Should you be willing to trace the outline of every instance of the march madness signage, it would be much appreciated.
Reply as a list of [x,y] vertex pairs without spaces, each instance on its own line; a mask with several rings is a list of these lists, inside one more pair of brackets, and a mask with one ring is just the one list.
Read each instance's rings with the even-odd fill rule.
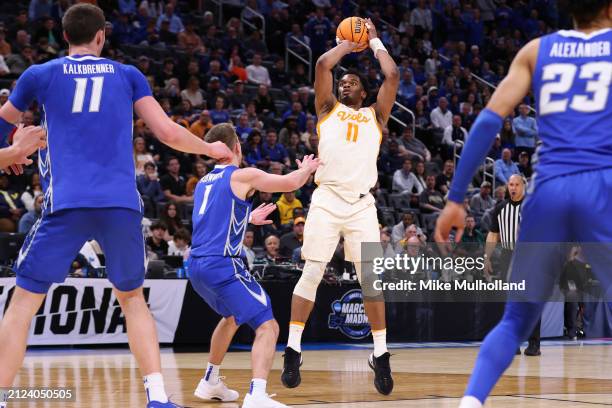
[[332,312],[328,317],[328,328],[338,330],[348,337],[355,340],[367,337],[370,333],[370,327],[364,306],[362,293],[360,289],[352,289],[347,292],[339,299],[332,302],[331,306]]
[[[49,291],[41,307],[32,321],[28,345],[104,344],[129,342],[127,338],[125,317],[113,292],[111,283],[104,279],[68,278],[64,284],[54,284]],[[144,280],[144,296],[157,324],[159,341],[163,343],[172,343],[181,313],[187,280]],[[0,278],[0,316],[4,316],[15,288],[15,278]]]

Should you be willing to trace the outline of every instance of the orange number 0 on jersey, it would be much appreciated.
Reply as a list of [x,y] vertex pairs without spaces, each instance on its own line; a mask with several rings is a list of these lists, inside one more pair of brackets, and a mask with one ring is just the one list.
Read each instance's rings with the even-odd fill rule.
[[350,142],[357,142],[358,136],[358,132],[359,126],[350,122],[349,121],[347,131],[346,140]]

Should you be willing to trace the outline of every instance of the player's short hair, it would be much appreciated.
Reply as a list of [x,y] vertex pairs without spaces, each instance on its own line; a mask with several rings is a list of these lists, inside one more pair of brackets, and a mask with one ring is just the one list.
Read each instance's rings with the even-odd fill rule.
[[562,0],[562,9],[565,9],[574,19],[579,26],[587,25],[596,19],[603,9],[610,6],[612,0],[582,0],[578,1],[572,0]]
[[227,145],[230,150],[234,148],[238,140],[234,127],[229,123],[221,123],[216,125],[215,125],[206,133],[205,140],[208,143],[212,143],[220,141]]
[[362,87],[366,94],[366,96],[363,102],[365,103],[369,98],[370,96],[370,89],[369,82],[365,75],[355,69],[351,68],[342,74],[340,78],[341,78],[347,75],[353,75],[358,77],[362,86]]
[[103,10],[94,5],[86,3],[80,3],[70,7],[63,16],[62,21],[62,25],[68,41],[72,45],[81,45],[90,43],[94,39],[97,32],[105,29],[106,21]]

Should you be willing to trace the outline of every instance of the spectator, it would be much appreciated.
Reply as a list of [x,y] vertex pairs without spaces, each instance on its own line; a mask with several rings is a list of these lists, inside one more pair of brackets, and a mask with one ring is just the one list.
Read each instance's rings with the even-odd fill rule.
[[265,85],[259,85],[257,95],[255,99],[256,108],[257,114],[267,116],[271,118],[273,117],[276,111],[276,107],[273,99],[271,95],[269,95],[269,88]]
[[[209,62],[209,68],[206,74],[205,80],[208,80],[208,82],[219,81],[220,88],[225,89],[227,88],[227,83],[226,79],[227,73],[223,71],[221,62],[217,59],[214,59]],[[209,105],[212,106],[213,104],[209,102]],[[214,100],[211,101],[214,102]]]
[[[253,30],[250,37],[243,42],[244,49],[246,49],[252,52],[265,55],[268,54],[268,49],[266,43],[262,39],[261,32],[258,30]],[[248,72],[248,66],[247,69]]]
[[519,153],[523,151],[527,152],[531,156],[535,150],[536,139],[538,131],[537,124],[535,118],[528,116],[529,112],[529,107],[525,104],[521,104],[519,107],[519,111],[520,115],[513,120],[513,128],[515,135],[515,140],[516,148],[515,153]]
[[494,167],[494,171],[497,182],[503,185],[507,184],[510,177],[514,174],[519,174],[520,172],[517,165],[512,160],[512,152],[507,148],[502,151],[502,158],[495,161]]
[[170,240],[178,230],[182,228],[182,222],[178,213],[178,208],[176,203],[169,201],[164,207],[162,212],[159,216],[160,221],[164,223],[167,228],[168,235],[166,240]]
[[[405,212],[402,217],[402,221],[397,224],[393,226],[391,236],[391,242],[394,247],[400,240],[404,238],[407,228],[411,225],[416,223],[416,219],[414,214],[410,212]],[[417,227],[417,232],[422,235],[422,230]]]
[[257,106],[256,102],[253,100],[248,103],[246,108],[246,112],[248,116],[248,125],[254,128],[261,128],[262,126],[258,116],[256,108]]
[[165,238],[167,233],[167,229],[166,225],[162,222],[155,222],[150,226],[151,236],[146,239],[146,244],[149,251],[156,255],[158,259],[162,259],[163,257],[167,255],[169,247],[168,243]]
[[278,58],[275,62],[273,67],[270,71],[271,85],[277,88],[282,88],[289,87],[291,78],[289,74],[286,72],[284,59]]
[[214,109],[210,111],[210,116],[212,120],[213,125],[220,123],[230,122],[230,116],[228,112],[225,108],[225,98],[221,96],[218,96],[215,101],[215,105]]
[[506,148],[513,149],[515,148],[515,136],[513,128],[513,123],[510,118],[506,118],[503,123],[502,129],[500,133],[501,143],[502,148]]
[[165,12],[159,16],[156,26],[157,30],[160,31],[163,22],[169,22],[169,31],[173,33],[173,34],[177,34],[185,30],[182,21],[180,17],[174,13],[174,6],[172,2],[169,2],[165,7]]
[[249,269],[253,268],[253,264],[256,257],[254,250],[253,252],[254,238],[254,231],[251,229],[247,229],[244,236],[243,243],[243,248]]
[[144,167],[146,163],[150,162],[154,162],[153,156],[147,151],[144,137],[135,137],[133,143],[133,152],[136,172],[136,176],[139,176],[145,174]]
[[452,125],[452,120],[453,116],[451,111],[448,108],[448,100],[442,96],[438,101],[438,106],[431,112],[430,116],[432,127],[435,129],[439,129],[440,132]]
[[[52,47],[54,52],[57,52],[63,45],[62,34],[60,30],[56,27],[55,22],[51,17],[44,18],[42,27],[35,33],[34,39],[37,43],[42,37],[46,39],[48,46]],[[126,42],[132,40],[128,37]]]
[[132,15],[136,13],[137,6],[136,5],[136,0],[118,0],[119,12],[123,14]]
[[453,157],[452,153],[454,148],[457,147],[460,152],[463,145],[457,142],[467,142],[468,133],[466,129],[462,125],[462,117],[459,115],[454,115],[452,119],[452,125],[448,127],[444,130],[444,136],[442,142],[449,150],[449,157]]
[[408,70],[405,70],[402,76],[402,80],[399,87],[398,92],[399,97],[403,100],[406,105],[410,99],[413,98],[416,93],[416,83],[413,78],[412,71]]
[[245,142],[253,129],[249,126],[248,119],[248,115],[245,111],[239,115],[238,119],[238,123],[235,128],[236,133],[240,139],[241,142]]
[[470,201],[470,205],[471,211],[473,215],[479,218],[483,216],[486,211],[495,206],[495,202],[491,195],[491,189],[492,187],[490,182],[485,181],[481,184],[479,192],[471,197]]
[[202,41],[200,37],[195,30],[194,23],[191,19],[186,22],[185,26],[185,30],[179,33],[177,37],[178,43],[178,48],[186,50],[188,54],[199,53],[203,52],[205,49],[203,45]]
[[245,159],[248,165],[257,167],[266,168],[269,166],[269,161],[265,158],[262,147],[262,143],[261,132],[257,129],[253,129],[249,135],[246,142],[245,151]]
[[248,80],[248,75],[241,58],[240,55],[237,54],[232,56],[230,64],[228,68],[229,74],[234,78],[236,78],[234,84],[237,84],[239,80],[241,84]]
[[19,54],[12,54],[6,58],[6,63],[9,68],[11,73],[16,75],[20,75],[29,67],[35,63],[34,54],[33,48],[29,45],[25,45],[21,50]]
[[186,194],[189,196],[193,196],[198,183],[207,173],[207,169],[206,164],[203,160],[199,159],[193,164],[193,174],[191,178],[187,181],[186,186]]
[[415,170],[414,172],[416,177],[418,181],[421,186],[421,187],[423,191],[426,187],[426,172],[425,163],[422,161],[418,161],[415,166]]
[[389,234],[385,231],[381,231],[380,234],[380,238],[381,244],[383,251],[382,256],[385,258],[394,258],[396,254],[393,248],[393,244],[391,243],[391,239]]
[[433,175],[428,175],[426,178],[426,188],[421,194],[419,199],[421,212],[426,214],[439,213],[443,209],[444,205],[444,198],[440,192],[436,188],[436,177]]
[[168,242],[168,250],[167,254],[170,256],[181,256],[185,261],[189,258],[190,252],[191,246],[190,248],[191,234],[186,229],[181,228],[176,231],[172,240]]
[[264,240],[265,248],[265,252],[263,256],[256,258],[255,262],[258,263],[271,264],[275,264],[279,256],[279,252],[280,242],[279,238],[275,235],[270,235]]
[[28,15],[31,21],[36,21],[42,18],[51,14],[51,10],[52,0],[30,0]]
[[306,129],[306,124],[307,118],[306,114],[303,110],[302,104],[299,102],[293,102],[290,109],[284,112],[282,116],[282,120],[286,120],[288,117],[292,116],[296,119],[298,130],[303,133]]
[[25,211],[25,208],[20,198],[20,194],[9,188],[9,179],[7,174],[3,172],[4,173],[0,173],[0,232],[16,232],[17,228],[17,223]]
[[157,86],[162,87],[166,87],[169,80],[176,77],[175,68],[175,63],[174,59],[170,58],[165,58],[163,62],[162,70],[156,77],[155,82]]
[[271,86],[271,81],[270,76],[267,68],[261,65],[262,59],[261,54],[255,54],[252,60],[252,64],[247,66],[246,69],[249,82],[260,85]]
[[326,16],[323,8],[316,8],[316,14],[309,19],[305,26],[305,34],[310,38],[310,45],[313,55],[313,61],[317,60],[319,56],[325,52],[327,47],[327,42],[330,37],[330,32],[332,28],[332,24]]
[[144,174],[137,176],[137,187],[140,194],[149,198],[154,203],[158,203],[164,201],[166,197],[165,196],[161,186],[155,164],[151,161],[146,163],[144,166]]
[[36,198],[43,195],[43,193],[40,181],[40,176],[38,172],[36,172],[31,175],[29,184],[26,189],[21,196],[21,200],[23,203],[26,210],[30,212],[34,210],[34,203]]
[[278,162],[283,164],[286,166],[290,165],[288,153],[284,146],[277,142],[277,135],[276,131],[272,128],[267,130],[266,138],[266,142],[262,146],[262,153],[265,159],[272,162]]
[[161,22],[161,26],[158,34],[158,38],[160,45],[168,46],[172,46],[177,43],[177,34],[171,31],[171,23],[168,19]]
[[0,106],[4,105],[8,100],[9,95],[10,97],[10,91],[7,89],[5,88],[0,90]]
[[167,164],[166,168],[168,173],[160,178],[160,183],[167,200],[176,202],[180,204],[193,202],[193,197],[186,195],[186,183],[184,178],[180,174],[180,161],[175,157],[171,157],[167,160]]
[[403,167],[395,172],[393,176],[392,187],[394,192],[398,192],[408,196],[412,196],[412,194],[420,194],[423,190],[415,175],[412,171],[412,159],[405,158],[403,163]]
[[426,9],[425,0],[418,0],[417,7],[411,11],[410,20],[410,25],[414,27],[417,32],[417,34],[421,34],[426,31],[430,32],[433,28],[433,23],[431,10],[427,8]]
[[392,174],[403,166],[405,156],[400,153],[399,147],[398,143],[394,140],[389,142],[389,151],[385,154],[381,154],[378,160],[377,167],[378,165],[378,170],[386,174]]
[[434,76],[436,76],[441,65],[441,61],[439,59],[437,50],[433,50],[430,56],[425,62],[424,69],[425,67],[425,72],[424,72],[427,77]]
[[520,173],[527,179],[528,179],[532,176],[533,172],[533,170],[530,162],[530,158],[528,153],[524,151],[522,151],[519,155],[519,161],[518,168]]
[[203,110],[200,114],[198,119],[189,127],[189,131],[203,140],[207,132],[211,129],[213,125],[210,116],[210,112],[207,110]]
[[496,136],[487,156],[488,157],[494,160],[497,160],[501,158],[501,156],[503,149],[500,134],[496,135]]
[[280,221],[281,225],[289,225],[293,218],[293,210],[296,208],[303,208],[301,201],[295,197],[295,191],[283,193],[280,199],[276,203],[280,216]]
[[191,76],[188,81],[187,88],[181,91],[180,94],[181,98],[188,100],[191,104],[193,108],[198,109],[202,108],[205,101],[204,97],[204,93],[200,87],[200,83],[199,79],[195,76]]
[[12,48],[10,44],[6,39],[6,35],[7,33],[5,28],[4,27],[0,27],[0,55],[4,57],[6,57],[12,53]]
[[228,98],[229,100],[229,104],[231,109],[245,109],[250,99],[248,95],[244,91],[244,84],[243,80],[239,79],[234,82],[234,85],[232,91]]
[[462,243],[469,244],[467,250],[474,253],[477,248],[474,244],[483,244],[485,241],[484,237],[481,231],[477,228],[475,218],[471,215],[467,215],[465,221],[465,228],[461,240]]
[[431,154],[423,142],[418,139],[414,137],[412,127],[408,126],[403,129],[402,137],[399,141],[399,150],[404,157],[416,158],[420,161],[424,161],[427,162],[431,160]]
[[42,215],[43,195],[38,195],[34,200],[33,204],[33,208],[23,215],[19,221],[18,228],[18,232],[23,234],[27,234],[31,229],[38,219],[40,219]]
[[451,160],[446,160],[444,163],[443,170],[436,178],[436,188],[444,197],[448,193],[454,172],[454,162]]
[[304,217],[298,217],[293,220],[293,226],[292,231],[285,234],[281,236],[280,241],[280,255],[284,257],[288,258],[292,257],[294,250],[302,246],[305,221]]
[[426,241],[426,237],[415,224],[410,224],[405,230],[404,236],[397,243],[394,249],[395,253],[399,254],[406,253],[408,243],[410,242],[409,240],[414,237],[418,239],[417,243],[421,244]]
[[[288,144],[286,148],[289,156],[290,163],[290,167],[294,169],[298,167],[296,160],[302,160],[307,152],[305,145],[301,142],[299,134],[295,131],[290,133]],[[304,190],[304,185],[301,189]]]

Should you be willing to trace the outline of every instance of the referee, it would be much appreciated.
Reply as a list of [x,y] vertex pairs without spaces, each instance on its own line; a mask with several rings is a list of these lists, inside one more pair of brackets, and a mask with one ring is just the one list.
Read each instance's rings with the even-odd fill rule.
[[[509,267],[518,234],[518,231],[521,219],[521,210],[525,194],[526,181],[521,175],[515,174],[510,177],[507,186],[508,198],[497,205],[493,211],[492,216],[492,224],[486,240],[487,243],[485,252],[486,256],[485,271],[486,277],[490,276],[492,269],[490,261],[491,255],[497,243],[501,243],[502,252],[501,259],[502,271],[509,271]],[[540,331],[541,319],[540,319],[529,339],[529,345],[525,350],[524,354],[528,356],[537,356],[541,355],[540,346]],[[521,354],[520,347],[516,354]]]

